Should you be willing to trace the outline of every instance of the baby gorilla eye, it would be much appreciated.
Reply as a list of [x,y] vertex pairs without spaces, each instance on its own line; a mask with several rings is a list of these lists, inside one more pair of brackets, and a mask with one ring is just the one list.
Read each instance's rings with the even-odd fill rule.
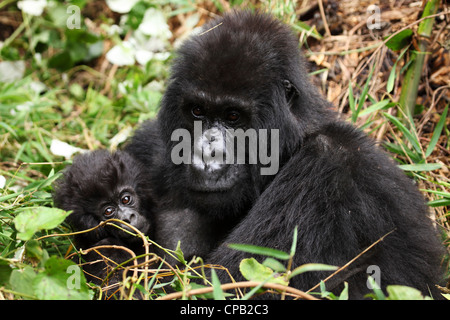
[[107,207],[104,212],[104,216],[106,217],[110,217],[114,215],[115,211],[115,208],[113,207]]
[[121,203],[127,205],[125,204],[129,204],[131,201],[131,197],[130,195],[126,195],[121,198]]

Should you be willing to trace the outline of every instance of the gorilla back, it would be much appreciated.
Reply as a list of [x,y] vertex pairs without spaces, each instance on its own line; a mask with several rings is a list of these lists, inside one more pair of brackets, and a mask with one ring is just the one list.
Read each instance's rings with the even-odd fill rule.
[[[152,178],[166,204],[157,228],[160,234],[157,242],[173,244],[182,238],[182,249],[196,255],[207,256],[209,262],[224,265],[238,281],[241,277],[238,264],[248,254],[228,248],[227,243],[246,243],[289,251],[295,225],[299,230],[297,250],[293,262],[293,267],[312,262],[342,266],[385,235],[392,231],[387,237],[326,283],[328,290],[340,291],[344,281],[349,283],[350,298],[361,298],[370,291],[366,284],[368,266],[379,266],[382,289],[391,284],[409,285],[439,297],[434,285],[441,280],[440,259],[443,251],[421,195],[410,180],[360,131],[338,120],[327,103],[308,80],[296,39],[287,27],[268,15],[236,12],[213,21],[205,26],[203,32],[186,41],[179,50],[172,69],[172,75],[156,122],[147,124],[138,131],[127,149],[153,169]],[[280,140],[270,144],[268,152],[278,151],[279,170],[273,175],[261,175],[260,170],[267,163],[216,163],[209,160],[219,152],[231,152],[226,147],[229,131],[239,129],[256,131],[258,136],[276,129]],[[193,161],[175,162],[172,153],[180,141],[173,136],[176,130],[183,129],[195,137],[195,121],[202,123],[202,136],[191,140],[191,150],[180,150],[180,157]],[[307,291],[327,276],[325,272],[312,272],[293,277],[290,285]],[[185,219],[190,223],[188,236],[178,229]],[[252,147],[248,145],[243,158],[249,160]],[[220,273],[222,283],[228,281],[226,273]]]

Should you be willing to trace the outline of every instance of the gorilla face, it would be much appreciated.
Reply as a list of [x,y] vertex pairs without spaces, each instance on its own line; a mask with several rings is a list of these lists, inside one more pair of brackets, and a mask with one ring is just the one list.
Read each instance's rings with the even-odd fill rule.
[[[232,134],[235,129],[248,127],[251,122],[251,116],[248,110],[242,106],[237,104],[212,102],[204,99],[193,99],[190,96],[189,99],[185,99],[181,105],[181,111],[183,114],[183,121],[191,137],[191,143],[190,147],[192,151],[185,168],[185,173],[191,182],[188,188],[194,191],[203,192],[226,192],[235,186],[239,181],[238,177],[245,179],[249,174],[249,167],[238,163],[238,150],[234,146],[234,138]],[[241,153],[246,150],[239,150]]]
[[[151,192],[142,165],[130,155],[124,152],[118,151],[112,154],[105,150],[98,150],[90,153],[78,155],[71,166],[66,169],[62,178],[57,181],[53,197],[56,205],[65,210],[72,211],[68,218],[68,222],[78,231],[95,227],[102,221],[113,219],[121,220],[133,226],[145,234],[151,229],[150,212],[152,208]],[[132,236],[135,232],[123,224],[116,223],[120,228],[130,231],[131,234],[113,226],[107,226],[97,229],[93,232],[78,235],[77,240],[84,246],[91,245],[101,240],[109,238],[119,239],[126,243],[140,241],[138,237]]]
[[[95,207],[96,206],[95,214],[97,221],[104,221],[110,219],[119,219],[129,224],[145,234],[149,229],[150,226],[147,220],[140,211],[141,206],[139,197],[133,187],[124,185],[118,185],[113,188],[106,190],[108,194],[103,194],[100,200],[96,199],[93,205]],[[140,241],[140,239],[134,236],[135,231],[124,224],[116,223],[120,228],[130,231],[130,233],[112,226],[107,228],[113,236],[129,241],[135,240]]]
[[184,177],[184,191],[190,202],[209,204],[210,209],[216,205],[222,207],[222,203],[228,196],[230,205],[240,204],[232,202],[237,198],[250,199],[255,197],[254,190],[248,188],[252,183],[251,175],[252,167],[249,161],[255,141],[240,139],[242,147],[238,146],[235,134],[236,130],[242,131],[251,125],[253,116],[248,108],[239,103],[221,102],[216,98],[212,101],[204,96],[185,95],[178,105],[177,111],[180,115],[176,130],[179,134],[171,134],[171,147],[166,150],[170,155],[170,162],[181,165],[174,168],[179,178]]

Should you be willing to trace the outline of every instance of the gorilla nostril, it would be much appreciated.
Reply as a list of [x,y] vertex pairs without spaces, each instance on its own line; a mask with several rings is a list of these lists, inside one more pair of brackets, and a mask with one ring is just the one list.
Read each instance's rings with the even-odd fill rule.
[[134,225],[134,224],[136,220],[136,216],[133,212],[128,218],[129,223],[133,225]]

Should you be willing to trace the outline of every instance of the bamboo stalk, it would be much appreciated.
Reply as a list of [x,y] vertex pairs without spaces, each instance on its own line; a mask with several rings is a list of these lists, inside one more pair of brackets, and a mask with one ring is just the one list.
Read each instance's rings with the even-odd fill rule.
[[[406,124],[408,123],[408,119],[413,116],[417,97],[417,93],[422,73],[427,48],[433,28],[434,20],[434,16],[421,22],[418,27],[418,33],[417,37],[418,41],[418,51],[411,51],[410,59],[412,62],[407,69],[405,76],[399,100],[399,104],[402,111],[398,116],[404,119]],[[426,3],[421,19],[436,14],[440,3],[440,0],[431,0]]]

